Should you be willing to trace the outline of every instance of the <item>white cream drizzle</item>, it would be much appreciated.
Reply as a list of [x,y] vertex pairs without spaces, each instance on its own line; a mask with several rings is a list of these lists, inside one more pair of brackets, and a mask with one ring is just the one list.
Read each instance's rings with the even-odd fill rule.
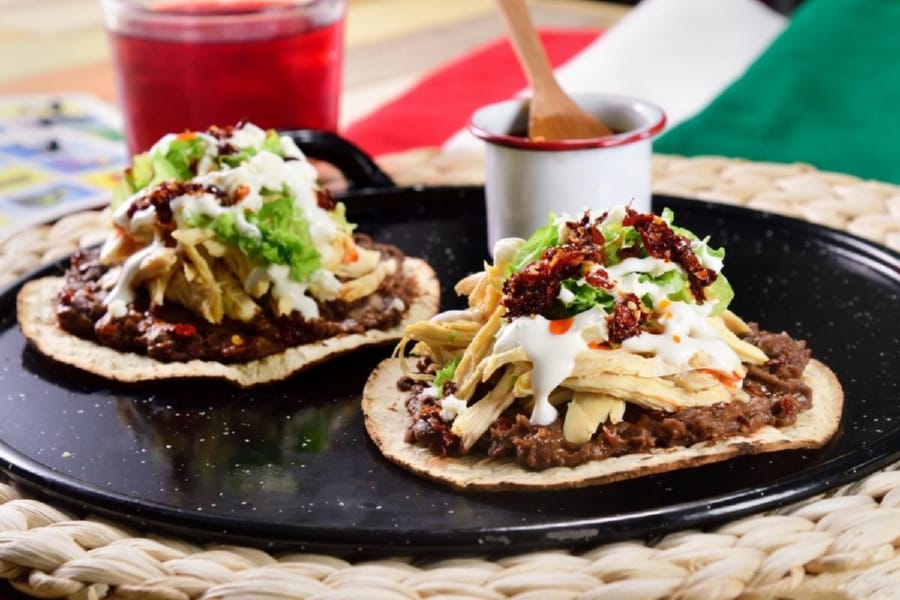
[[270,292],[276,301],[285,298],[289,300],[293,309],[297,311],[306,319],[314,318],[319,316],[319,311],[316,302],[305,293],[309,286],[295,281],[290,278],[290,268],[285,265],[272,264],[267,267],[267,275],[272,284]]
[[266,139],[266,132],[257,126],[246,122],[242,127],[233,129],[231,134],[228,138],[228,142],[232,145],[239,148],[245,148],[250,147],[258,149],[262,146]]
[[710,248],[706,239],[702,240],[693,240],[691,243],[691,248],[700,261],[703,267],[713,270],[717,272],[721,271],[724,265],[723,259],[710,254]]
[[540,315],[523,316],[503,324],[497,334],[493,352],[498,354],[521,346],[533,365],[531,382],[534,395],[534,407],[530,419],[535,425],[548,425],[556,419],[557,411],[549,402],[549,394],[571,374],[577,353],[588,349],[587,341],[604,341],[608,336],[604,311],[598,306],[575,316],[568,331],[562,334],[553,334],[550,329],[551,321]]
[[107,308],[109,315],[116,318],[124,317],[127,313],[127,306],[135,300],[135,294],[132,283],[139,270],[142,261],[162,246],[159,242],[155,242],[130,255],[124,262],[117,282],[104,299],[103,303]]
[[461,321],[471,321],[475,322],[483,320],[483,312],[479,309],[473,308],[462,310],[449,310],[438,313],[429,319],[432,322],[439,323]]
[[710,368],[729,374],[742,370],[741,362],[738,356],[721,337],[707,319],[712,309],[712,304],[708,303],[697,305],[680,302],[673,302],[667,307],[665,313],[658,319],[664,327],[663,332],[658,334],[643,332],[622,342],[622,348],[635,353],[653,353],[669,364],[685,370],[690,369],[690,359],[699,353],[704,353],[711,361]]
[[640,258],[630,257],[615,265],[605,267],[610,279],[615,282],[616,288],[622,295],[631,293],[640,298],[647,296],[651,297],[654,307],[670,294],[679,291],[675,283],[667,285],[659,285],[652,281],[641,282],[640,277],[645,274],[656,277],[673,270],[684,271],[678,264],[651,257]]
[[492,254],[494,265],[504,265],[510,263],[518,251],[525,242],[523,238],[502,238],[495,243]]

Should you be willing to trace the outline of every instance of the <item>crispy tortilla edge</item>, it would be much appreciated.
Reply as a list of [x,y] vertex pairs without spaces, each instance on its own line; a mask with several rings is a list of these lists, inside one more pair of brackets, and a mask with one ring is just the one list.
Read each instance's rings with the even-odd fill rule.
[[837,378],[827,366],[816,360],[811,360],[803,376],[813,390],[813,408],[800,414],[795,425],[782,429],[766,427],[749,436],[742,436],[711,444],[705,443],[686,448],[675,448],[657,452],[634,454],[585,463],[576,467],[555,467],[540,472],[524,469],[512,461],[497,461],[482,457],[440,457],[421,447],[406,443],[404,438],[409,418],[405,408],[406,394],[397,389],[396,384],[402,374],[401,361],[410,359],[390,358],[379,364],[369,378],[364,389],[362,406],[366,431],[384,456],[404,469],[463,491],[547,490],[577,488],[608,483],[726,460],[744,454],[754,454],[784,450],[821,447],[835,434],[839,426],[843,403],[843,391]]
[[415,281],[419,292],[399,324],[389,330],[371,330],[364,333],[339,336],[287,349],[279,353],[245,363],[227,364],[213,361],[161,362],[140,354],[123,352],[82,339],[61,329],[58,325],[55,313],[56,299],[63,282],[63,277],[47,277],[26,282],[17,296],[17,315],[20,328],[27,339],[39,352],[59,362],[111,380],[128,383],[187,378],[215,379],[226,380],[240,387],[248,387],[282,380],[329,359],[367,346],[384,344],[400,340],[407,324],[429,318],[439,310],[440,286],[433,270],[424,260],[408,257],[403,262],[404,273]]

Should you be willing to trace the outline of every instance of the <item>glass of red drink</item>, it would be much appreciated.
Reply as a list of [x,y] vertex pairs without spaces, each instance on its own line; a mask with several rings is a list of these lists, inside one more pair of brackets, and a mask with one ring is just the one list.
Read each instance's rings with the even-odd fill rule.
[[264,128],[310,128],[336,131],[343,59],[343,29],[346,0],[101,0],[111,43],[128,146],[132,155],[146,150],[164,134],[190,129],[203,130],[212,125],[229,125],[246,119]]

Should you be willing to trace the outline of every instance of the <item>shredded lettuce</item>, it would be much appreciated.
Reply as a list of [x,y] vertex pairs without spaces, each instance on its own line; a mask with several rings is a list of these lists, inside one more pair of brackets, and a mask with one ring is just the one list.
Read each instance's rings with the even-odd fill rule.
[[113,193],[110,205],[114,208],[137,192],[165,181],[171,180],[186,181],[193,177],[195,165],[205,154],[206,142],[198,136],[185,136],[173,140],[165,154],[155,151],[138,154],[132,157],[132,167],[126,170],[122,180]]
[[574,295],[573,299],[566,304],[559,300],[555,303],[547,318],[557,319],[570,317],[585,311],[597,305],[601,306],[608,312],[612,312],[615,304],[615,297],[606,290],[594,287],[575,279],[567,279],[562,282],[563,287]]
[[277,133],[273,130],[267,130],[265,138],[260,148],[248,146],[238,148],[237,152],[229,154],[222,154],[217,157],[218,164],[234,168],[245,162],[262,151],[267,151],[283,158],[283,154],[280,139]]
[[722,273],[718,273],[716,280],[704,289],[707,301],[713,302],[713,307],[710,315],[715,316],[719,315],[727,309],[734,296],[734,291],[727,279]]
[[[660,288],[673,290],[667,294],[667,298],[671,301],[693,302],[692,297],[687,277],[678,269],[671,269],[659,275],[654,276],[646,273],[640,275],[637,280],[641,283],[652,283]],[[652,303],[648,304],[645,302],[650,308],[654,308]]]
[[624,226],[619,223],[606,223],[601,228],[604,238],[604,251],[607,265],[614,265],[622,261],[620,253],[623,249],[629,249],[637,247],[639,250],[638,257],[644,257],[646,255],[639,232],[632,226]]
[[253,147],[245,147],[239,149],[237,152],[229,154],[222,154],[217,157],[220,165],[225,165],[232,168],[237,167],[241,164],[257,154],[257,149]]
[[333,211],[329,211],[329,215],[342,230],[351,235],[357,226],[349,222],[346,217],[346,205],[342,202],[337,202]]
[[190,180],[195,174],[196,165],[206,152],[207,141],[199,136],[191,134],[179,136],[172,140],[164,156],[158,152],[153,152],[151,156],[154,168],[154,178],[155,182],[171,179],[182,181]]
[[558,232],[558,227],[555,222],[555,215],[551,213],[548,224],[538,229],[529,238],[519,249],[507,269],[507,276],[520,271],[529,264],[539,259],[544,250],[559,243]]
[[[693,244],[694,251],[698,258],[705,267],[711,268],[718,273],[715,281],[704,289],[705,299],[713,304],[711,316],[717,316],[726,310],[734,296],[734,292],[726,277],[722,274],[719,268],[724,260],[726,252],[724,247],[716,248],[709,245],[709,235],[701,240],[690,230],[674,225],[674,212],[667,207],[663,209],[661,216],[675,233],[685,236],[693,242],[700,242]],[[671,300],[691,301],[690,291],[685,284],[685,289],[681,295],[672,294],[668,295]]]
[[320,266],[320,256],[311,239],[308,221],[303,217],[301,209],[295,205],[293,197],[285,190],[274,197],[267,198],[258,212],[247,214],[247,221],[258,228],[260,233],[258,237],[244,234],[239,230],[233,213],[222,213],[214,218],[203,214],[187,214],[186,221],[191,226],[211,229],[221,241],[238,247],[244,254],[265,264],[288,265],[292,279],[299,282],[306,281]]
[[443,398],[443,384],[448,381],[451,381],[460,362],[462,357],[461,356],[453,359],[437,371],[433,383],[437,390],[439,396]]
[[265,150],[277,155],[283,157],[280,136],[273,130],[267,130],[265,139],[260,150]]

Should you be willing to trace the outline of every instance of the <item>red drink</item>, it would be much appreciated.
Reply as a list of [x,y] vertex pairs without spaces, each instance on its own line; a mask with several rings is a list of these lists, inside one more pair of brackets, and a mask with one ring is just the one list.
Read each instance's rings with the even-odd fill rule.
[[265,128],[314,128],[334,131],[337,127],[343,47],[344,0],[318,0],[304,4],[274,0],[161,2],[104,0],[107,16],[129,149],[133,154],[147,149],[164,134],[189,129],[203,130],[212,125],[229,125],[245,119]]

